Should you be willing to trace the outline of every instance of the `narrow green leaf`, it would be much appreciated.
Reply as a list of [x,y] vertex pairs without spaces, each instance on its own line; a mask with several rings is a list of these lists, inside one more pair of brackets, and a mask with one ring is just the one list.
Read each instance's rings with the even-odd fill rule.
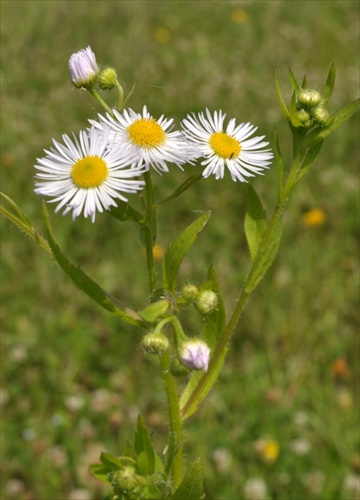
[[305,175],[315,162],[319,154],[323,144],[323,141],[319,142],[317,142],[314,147],[309,148],[302,163],[301,168],[296,179],[296,183],[297,182]]
[[173,292],[175,288],[177,274],[184,257],[196,239],[198,235],[203,229],[209,219],[211,213],[210,211],[205,213],[194,222],[187,227],[169,247],[165,255],[163,271],[164,269],[164,287]]
[[351,117],[357,110],[360,103],[360,99],[357,99],[347,106],[340,110],[334,115],[332,120],[330,124],[325,126],[322,128],[318,128],[307,135],[304,140],[303,147],[310,147],[323,140],[335,130],[339,127]]
[[139,314],[145,321],[152,322],[160,316],[164,314],[165,314],[168,309],[170,304],[168,300],[164,299],[163,300],[159,300],[158,302],[153,303],[142,311],[139,311]]
[[169,440],[169,444],[166,456],[165,472],[166,476],[170,476],[174,459],[177,453],[179,448],[178,443],[178,436],[176,432],[171,432],[170,430]]
[[121,221],[131,220],[143,226],[145,220],[143,215],[132,207],[127,203],[120,200],[116,200],[118,207],[111,207],[111,209],[107,211],[111,216]]
[[217,360],[217,364],[206,373],[198,372],[193,373],[180,398],[180,407],[183,420],[187,419],[195,413],[200,405],[208,395],[217,380],[218,376],[222,369],[228,348],[222,350],[221,355]]
[[323,96],[322,101],[322,105],[325,106],[329,101],[333,92],[334,87],[335,83],[336,71],[335,64],[333,63],[330,68],[327,78],[326,82],[322,95]]
[[140,472],[144,475],[150,475],[154,473],[155,469],[155,455],[152,442],[145,426],[143,418],[139,415],[137,425],[137,429],[135,433],[134,448],[135,452],[137,456],[137,463],[139,467]]
[[281,90],[277,75],[277,72],[275,68],[274,80],[275,78],[275,86],[277,95],[281,109],[286,119],[289,119],[289,112],[285,103]]
[[261,280],[271,265],[277,253],[282,233],[282,218],[280,214],[274,221],[271,232],[266,231],[262,240],[250,275],[245,288],[245,292],[249,294],[258,284]]
[[203,471],[202,464],[200,459],[195,459],[190,465],[185,475],[183,480],[177,489],[171,497],[172,500],[201,500],[203,497]]
[[201,336],[201,339],[205,341],[211,350],[214,350],[220,339],[226,323],[225,308],[222,294],[216,273],[215,268],[211,265],[208,272],[209,285],[205,288],[214,291],[218,298],[218,304],[214,311],[206,315],[204,321],[204,325]]
[[289,79],[294,91],[297,93],[301,90],[301,89],[295,77],[293,72],[292,71],[290,67],[289,69]]
[[248,185],[247,198],[247,211],[245,217],[245,233],[250,252],[251,258],[253,262],[257,254],[260,243],[266,228],[266,224],[265,211],[259,198],[253,186],[249,183]]
[[161,206],[178,197],[192,186],[202,178],[202,173],[200,174],[191,176],[182,184],[169,196],[157,203],[156,206],[157,207]]
[[275,160],[277,165],[278,181],[278,197],[280,200],[283,190],[283,170],[284,172],[283,162],[278,139],[277,131],[275,129],[275,151],[274,149],[275,156]]
[[112,471],[121,469],[124,465],[124,462],[117,458],[109,454],[103,452],[102,454],[101,452],[100,460],[103,466],[107,467],[109,472]]
[[91,464],[89,467],[89,471],[94,477],[100,481],[105,483],[110,484],[111,482],[109,478],[109,472],[111,472],[106,466],[99,464]]
[[301,84],[302,89],[305,89],[307,86],[307,75],[305,74],[303,78],[302,85]]
[[297,114],[296,101],[296,96],[295,92],[294,92],[291,99],[290,106],[290,118],[292,125],[296,128],[303,127],[303,125],[299,119]]
[[49,216],[47,211],[45,202],[43,202],[43,216],[48,238],[48,242],[55,259],[63,270],[73,282],[73,283],[98,304],[105,309],[119,317],[126,322],[135,325],[142,325],[143,321],[138,314],[130,309],[123,309],[119,307],[117,299],[104,290],[78,267],[69,260],[62,251],[55,239],[50,223]]

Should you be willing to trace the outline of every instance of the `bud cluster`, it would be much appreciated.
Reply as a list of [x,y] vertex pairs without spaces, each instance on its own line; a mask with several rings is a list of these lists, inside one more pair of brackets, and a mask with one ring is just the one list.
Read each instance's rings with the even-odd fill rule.
[[319,125],[323,126],[326,125],[330,117],[329,111],[325,107],[322,95],[317,90],[305,88],[299,91],[296,96],[297,100],[296,106],[297,108],[297,116],[303,127],[308,128],[314,125]]

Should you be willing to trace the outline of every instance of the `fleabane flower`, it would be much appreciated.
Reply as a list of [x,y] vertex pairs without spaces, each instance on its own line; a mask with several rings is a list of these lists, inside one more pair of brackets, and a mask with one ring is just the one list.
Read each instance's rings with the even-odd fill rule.
[[85,218],[90,216],[93,223],[97,211],[102,212],[117,204],[115,200],[119,199],[126,202],[127,198],[121,193],[133,193],[142,189],[144,182],[136,178],[144,173],[144,168],[138,166],[132,152],[125,142],[113,141],[108,140],[110,131],[108,126],[101,130],[93,127],[87,131],[81,131],[78,138],[74,134],[72,139],[67,135],[63,135],[64,145],[53,139],[54,146],[49,151],[45,149],[46,156],[37,160],[35,180],[35,193],[42,196],[54,198],[49,202],[58,203],[55,212],[65,208],[64,215],[71,211],[73,220],[83,212]]
[[68,63],[69,69],[69,73],[70,79],[74,86],[81,88],[91,89],[95,85],[99,71],[99,68],[97,64],[95,55],[89,46],[85,49],[83,49],[71,55]]
[[205,159],[200,164],[204,166],[203,177],[207,178],[213,173],[217,179],[224,178],[225,168],[229,170],[232,180],[236,181],[247,182],[247,178],[260,174],[270,165],[273,155],[270,149],[264,149],[269,143],[263,142],[264,136],[251,137],[258,128],[248,123],[242,123],[236,126],[236,119],[232,118],[224,130],[224,122],[226,115],[219,111],[214,111],[213,117],[207,108],[206,115],[202,113],[189,115],[182,121],[182,127],[189,143],[198,149],[200,156]]
[[195,158],[195,150],[187,142],[184,135],[181,131],[171,131],[173,126],[173,119],[167,119],[163,115],[157,120],[152,117],[144,105],[142,113],[137,113],[131,109],[125,110],[121,113],[113,109],[114,117],[107,114],[105,117],[99,114],[100,124],[92,123],[96,126],[100,126],[105,123],[109,125],[114,132],[116,137],[122,138],[124,136],[133,149],[135,155],[140,155],[140,163],[144,163],[147,171],[152,167],[159,173],[169,172],[168,163],[173,163],[182,169],[182,164],[189,162]]

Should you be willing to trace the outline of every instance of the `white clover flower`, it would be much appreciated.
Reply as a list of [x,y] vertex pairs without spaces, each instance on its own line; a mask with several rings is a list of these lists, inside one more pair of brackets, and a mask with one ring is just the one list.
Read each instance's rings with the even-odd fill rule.
[[202,113],[189,115],[183,120],[182,125],[185,134],[190,144],[197,148],[201,157],[206,158],[200,163],[206,167],[203,172],[203,177],[207,178],[213,173],[217,179],[224,178],[225,166],[229,170],[233,181],[247,182],[247,178],[259,174],[270,165],[273,155],[270,149],[260,149],[267,146],[269,142],[262,142],[263,136],[249,138],[258,128],[248,123],[242,123],[236,126],[236,122],[234,118],[230,120],[224,132],[224,122],[226,115],[220,111],[211,116],[210,110],[206,109],[206,116]]
[[200,340],[188,340],[181,345],[179,354],[180,356],[181,363],[185,366],[190,369],[197,370],[203,370],[206,372],[208,369],[210,353],[210,350],[206,343]]
[[35,181],[35,193],[42,196],[54,198],[49,202],[58,203],[55,213],[65,206],[64,215],[71,211],[73,220],[83,212],[85,217],[90,216],[94,223],[96,211],[101,212],[117,205],[115,199],[128,200],[122,193],[134,193],[143,187],[144,181],[137,179],[145,170],[136,164],[137,159],[126,143],[114,142],[109,142],[108,137],[110,132],[108,126],[101,131],[93,127],[88,132],[81,131],[78,140],[74,134],[73,141],[68,135],[63,135],[64,145],[53,139],[54,148],[45,151],[46,156],[37,160]]
[[244,496],[245,500],[266,500],[267,496],[267,485],[265,481],[260,477],[254,477],[246,480],[244,487]]
[[188,144],[185,137],[181,131],[175,131],[171,132],[173,119],[166,119],[163,115],[157,120],[152,117],[144,105],[142,114],[136,112],[131,109],[125,110],[121,113],[113,109],[114,117],[107,114],[106,117],[99,115],[100,123],[90,122],[96,126],[101,127],[103,123],[108,124],[115,133],[117,138],[125,135],[127,140],[131,145],[135,154],[140,154],[140,162],[145,164],[147,171],[152,167],[159,173],[169,171],[167,163],[173,163],[182,169],[181,165],[187,162],[191,162],[195,157],[195,149]]
[[83,49],[71,55],[68,63],[69,69],[69,73],[70,79],[74,86],[81,88],[91,88],[95,85],[99,71],[99,68],[96,61],[95,55],[89,46],[85,49]]

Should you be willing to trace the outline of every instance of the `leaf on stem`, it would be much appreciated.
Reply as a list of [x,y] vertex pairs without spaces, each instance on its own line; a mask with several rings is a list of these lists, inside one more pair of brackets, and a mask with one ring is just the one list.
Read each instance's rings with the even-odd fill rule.
[[297,93],[301,90],[301,88],[298,83],[295,77],[293,72],[292,71],[290,67],[289,70],[289,79],[294,91]]
[[149,305],[149,306],[141,311],[138,312],[141,317],[146,321],[151,322],[155,321],[158,317],[164,314],[165,314],[168,309],[170,304],[168,300],[164,299],[163,299]]
[[208,281],[205,287],[199,288],[202,290],[210,290],[216,293],[218,299],[218,303],[215,309],[204,317],[204,327],[201,335],[201,339],[204,340],[211,350],[214,350],[218,343],[222,335],[226,322],[224,301],[216,273],[215,268],[211,265],[208,272]]
[[55,239],[50,223],[49,216],[47,211],[45,202],[43,202],[43,216],[48,238],[48,242],[52,251],[54,257],[58,264],[74,283],[80,289],[93,300],[102,307],[120,318],[127,323],[134,325],[144,325],[143,321],[137,313],[130,309],[121,309],[116,298],[112,296],[104,290],[78,267],[70,261],[62,251]]
[[277,71],[275,69],[275,73],[274,77],[275,81],[275,86],[277,95],[281,109],[286,119],[289,120],[289,112],[286,105],[281,91],[280,86],[277,75]]
[[261,202],[253,186],[249,182],[248,186],[247,197],[247,211],[245,217],[245,232],[249,248],[252,261],[254,261],[257,254],[260,243],[266,228],[266,215]]
[[201,500],[203,497],[203,471],[202,464],[199,458],[191,463],[181,483],[171,497],[170,496],[171,500]]
[[120,200],[116,200],[117,207],[111,207],[111,209],[107,211],[110,215],[119,220],[123,222],[128,220],[132,220],[141,225],[143,225],[145,220],[143,215],[132,207],[127,203]]
[[278,139],[277,131],[275,129],[275,151],[274,149],[276,164],[277,164],[278,182],[278,199],[281,199],[282,194],[283,190],[283,170],[284,172],[283,162]]
[[322,105],[325,106],[329,101],[333,92],[335,81],[336,72],[335,65],[333,62],[332,64],[329,71],[324,89],[322,95]]
[[164,287],[172,292],[175,290],[176,278],[181,264],[186,254],[189,250],[200,232],[202,231],[209,219],[211,212],[209,211],[204,214],[186,228],[173,243],[169,246],[168,250],[165,254],[163,270],[163,275]]
[[142,416],[138,416],[137,429],[135,433],[134,448],[137,458],[137,462],[141,475],[150,475],[154,473],[155,469],[155,455],[152,442],[150,438],[149,434],[145,426]]

